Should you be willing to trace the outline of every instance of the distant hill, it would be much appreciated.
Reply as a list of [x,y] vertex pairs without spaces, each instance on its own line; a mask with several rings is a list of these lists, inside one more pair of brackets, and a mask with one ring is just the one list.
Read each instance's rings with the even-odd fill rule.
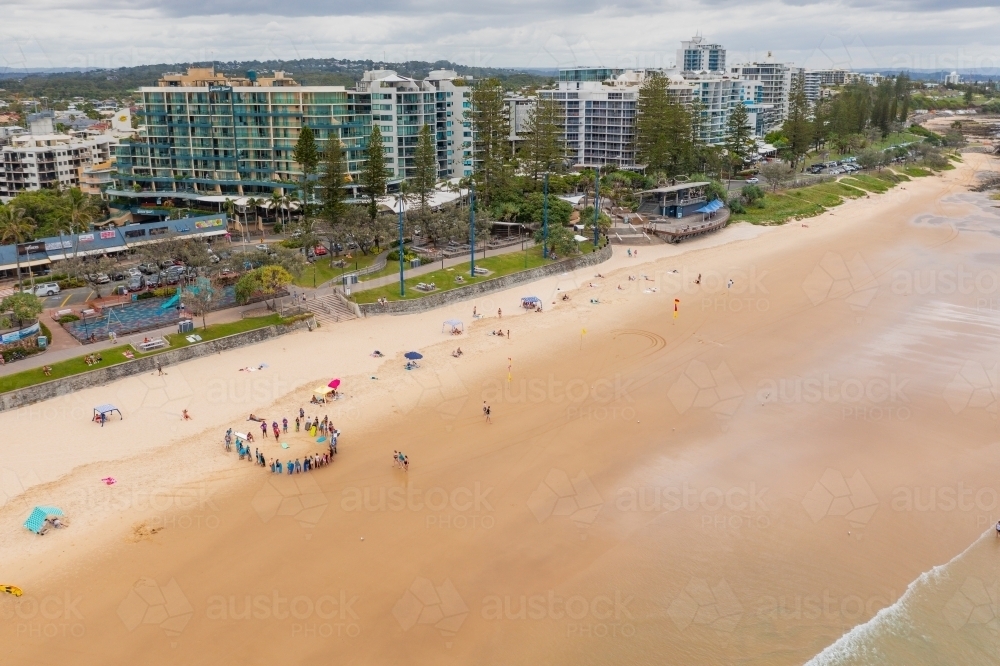
[[433,69],[451,69],[462,75],[480,78],[497,77],[509,89],[546,84],[555,77],[547,71],[534,71],[527,69],[511,69],[470,67],[447,61],[386,63],[370,60],[314,59],[282,61],[242,61],[207,63],[183,63],[148,65],[115,69],[20,71],[0,67],[0,86],[9,93],[32,97],[45,96],[52,100],[79,97],[90,99],[120,98],[128,96],[139,87],[153,85],[163,73],[182,71],[189,66],[209,66],[215,64],[216,70],[229,74],[243,74],[250,70],[261,72],[281,70],[291,73],[299,82],[308,85],[334,85],[353,86],[365,70],[388,69],[397,71],[400,75],[415,78],[423,78]]
[[900,68],[895,69],[877,68],[861,69],[857,71],[868,73],[880,73],[886,75],[895,75],[902,71],[907,73],[911,79],[929,81],[941,81],[954,70],[965,79],[981,80],[986,79],[1000,79],[1000,68],[994,67],[983,67],[981,68],[959,68],[952,70],[920,69]]

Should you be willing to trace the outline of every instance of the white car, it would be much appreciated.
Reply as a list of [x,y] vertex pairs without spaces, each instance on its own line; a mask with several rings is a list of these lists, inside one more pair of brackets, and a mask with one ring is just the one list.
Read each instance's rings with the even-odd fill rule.
[[750,184],[758,184],[760,180],[756,177],[753,177],[746,179],[745,183]]
[[25,287],[21,290],[25,293],[33,293],[37,296],[41,297],[46,296],[51,296],[60,293],[61,290],[58,284],[54,282],[47,283],[38,283],[32,288],[31,286]]

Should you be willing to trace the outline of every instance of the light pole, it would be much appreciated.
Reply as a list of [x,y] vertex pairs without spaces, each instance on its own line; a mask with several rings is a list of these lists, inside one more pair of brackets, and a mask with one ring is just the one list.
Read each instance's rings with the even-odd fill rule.
[[543,189],[543,258],[548,258],[548,247],[547,243],[548,239],[548,188],[549,176],[547,172],[545,175]]
[[398,231],[399,241],[398,245],[399,261],[400,296],[405,297],[404,268],[403,233],[403,197],[401,191],[398,198],[399,211],[398,212]]
[[475,200],[474,181],[470,181],[470,277],[475,278]]
[[596,169],[595,178],[595,202],[594,225],[594,247],[597,248],[599,240],[599,219],[600,197],[599,191],[600,173],[600,168],[599,165]]

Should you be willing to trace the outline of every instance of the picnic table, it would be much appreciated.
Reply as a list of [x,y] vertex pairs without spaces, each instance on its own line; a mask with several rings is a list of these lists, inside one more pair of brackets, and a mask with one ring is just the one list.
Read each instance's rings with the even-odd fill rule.
[[167,342],[161,337],[145,340],[137,344],[133,344],[137,351],[146,352],[157,349],[162,348],[167,346]]

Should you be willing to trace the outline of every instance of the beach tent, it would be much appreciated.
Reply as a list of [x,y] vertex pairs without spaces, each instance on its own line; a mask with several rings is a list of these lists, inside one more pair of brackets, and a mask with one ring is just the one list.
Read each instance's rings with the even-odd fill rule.
[[51,516],[60,516],[64,515],[61,509],[57,507],[45,506],[36,506],[24,524],[24,527],[37,534],[41,532],[47,518]]
[[105,418],[109,418],[113,412],[117,412],[120,418],[123,418],[121,411],[117,407],[112,404],[103,404],[94,408],[94,420],[99,422],[101,414],[105,415]]
[[334,393],[334,389],[329,387],[317,387],[314,391],[314,397],[318,400],[326,401],[329,395],[331,395]]
[[462,321],[454,319],[450,319],[443,322],[442,329],[444,331],[446,327],[450,327],[451,331],[455,330],[464,331],[464,325]]
[[528,309],[536,307],[541,305],[541,301],[538,297],[534,296],[521,297],[521,303],[522,307]]

